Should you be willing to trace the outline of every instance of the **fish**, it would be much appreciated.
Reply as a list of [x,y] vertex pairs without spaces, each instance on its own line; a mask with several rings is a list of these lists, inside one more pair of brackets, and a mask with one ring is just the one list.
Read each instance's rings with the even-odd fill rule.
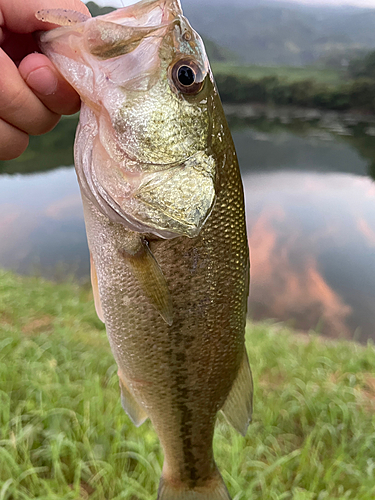
[[246,230],[243,188],[235,149],[202,40],[185,17],[179,0],[143,0],[137,3],[95,18],[60,9],[37,11],[36,18],[59,26],[38,36],[40,47],[79,94],[82,104],[75,142],[75,165],[82,198],[91,264],[91,278],[97,315],[105,324],[110,346],[117,364],[122,406],[137,427],[150,418],[165,453],[157,500],[227,500],[231,498],[214,459],[213,436],[219,410],[237,431],[245,435],[251,420],[253,401],[253,382],[245,345],[246,312],[250,275],[249,251]]

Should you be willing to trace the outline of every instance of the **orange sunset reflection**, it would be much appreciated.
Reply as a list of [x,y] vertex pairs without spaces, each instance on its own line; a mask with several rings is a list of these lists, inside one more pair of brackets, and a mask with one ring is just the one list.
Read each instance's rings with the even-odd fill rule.
[[[345,280],[345,276],[355,275],[362,252],[375,247],[375,220],[369,216],[373,211],[374,199],[368,197],[370,180],[345,174],[285,173],[283,177],[277,173],[266,175],[250,175],[244,178],[247,197],[248,234],[251,250],[251,291],[249,303],[250,316],[256,320],[267,318],[288,322],[296,328],[304,330],[314,329],[332,337],[352,338],[357,327],[362,327],[356,313],[349,293],[342,293],[342,288],[336,285],[335,280]],[[336,277],[327,272],[327,260],[334,261],[336,253],[340,267]],[[354,293],[355,278],[353,282],[346,280],[346,288]],[[342,254],[342,248],[348,249],[346,254]]]

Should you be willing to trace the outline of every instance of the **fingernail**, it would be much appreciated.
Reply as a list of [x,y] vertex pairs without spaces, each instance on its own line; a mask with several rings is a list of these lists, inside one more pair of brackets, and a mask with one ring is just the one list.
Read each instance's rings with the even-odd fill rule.
[[34,70],[27,76],[26,82],[32,90],[40,94],[45,95],[50,95],[56,92],[58,84],[58,80],[56,76],[51,69],[46,66],[45,67],[41,67]]

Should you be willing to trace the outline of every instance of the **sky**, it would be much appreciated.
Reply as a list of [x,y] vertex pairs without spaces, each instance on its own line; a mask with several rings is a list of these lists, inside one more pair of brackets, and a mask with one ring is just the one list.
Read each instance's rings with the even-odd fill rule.
[[[299,3],[311,5],[347,5],[360,7],[364,7],[375,8],[375,0],[286,0],[295,3]],[[94,0],[97,4],[102,6],[109,5],[116,7],[120,7],[135,3],[135,0]],[[86,2],[89,0],[85,0]],[[204,2],[204,0],[201,1]]]
[[298,3],[312,5],[338,5],[336,6],[345,5],[363,7],[375,8],[375,0],[287,0],[294,3]]

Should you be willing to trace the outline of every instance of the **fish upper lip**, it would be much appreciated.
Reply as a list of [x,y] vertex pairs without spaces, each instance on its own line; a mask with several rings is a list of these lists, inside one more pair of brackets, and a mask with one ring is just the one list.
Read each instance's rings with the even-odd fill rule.
[[[157,8],[161,8],[161,18],[156,26],[163,27],[161,26],[166,26],[178,17],[183,15],[183,12],[180,0],[145,0],[126,6],[108,14],[105,14],[91,19],[93,20],[102,18],[106,18],[107,21],[119,24],[127,25],[125,21],[128,18],[137,21],[137,19],[146,13],[148,13]],[[128,15],[121,17],[122,12]],[[152,24],[148,26],[151,28]]]

